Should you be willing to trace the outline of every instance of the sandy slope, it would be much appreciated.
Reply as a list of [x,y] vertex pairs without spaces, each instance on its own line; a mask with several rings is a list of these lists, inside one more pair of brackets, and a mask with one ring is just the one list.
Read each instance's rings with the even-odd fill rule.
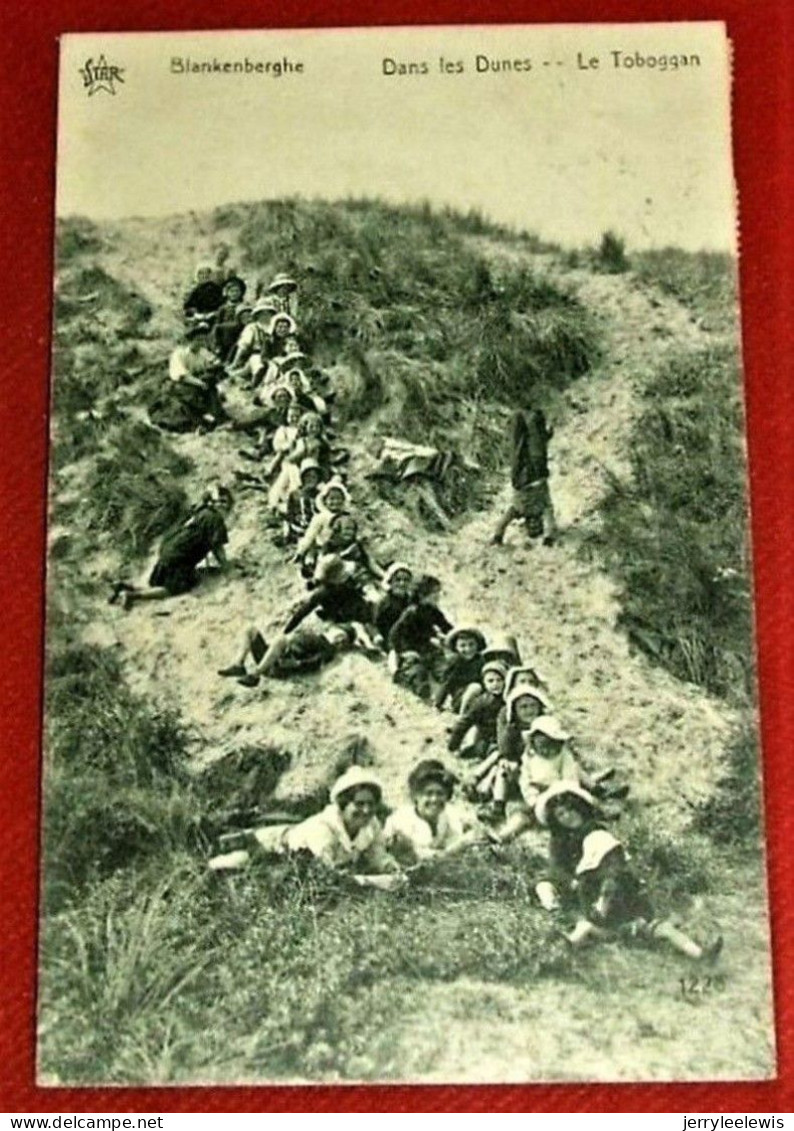
[[[595,766],[609,761],[626,768],[637,803],[650,805],[662,825],[672,831],[687,821],[689,806],[708,795],[719,772],[721,752],[734,720],[726,706],[629,652],[625,637],[614,628],[618,607],[614,585],[599,567],[576,552],[583,532],[599,519],[595,510],[610,474],[626,474],[626,440],[639,405],[636,391],[668,350],[704,344],[709,337],[676,302],[638,286],[630,276],[601,276],[563,269],[556,258],[477,240],[499,272],[500,262],[521,257],[573,288],[603,323],[606,348],[601,366],[571,389],[553,443],[552,489],[565,535],[556,548],[529,547],[516,526],[501,549],[486,546],[507,488],[493,500],[493,507],[447,535],[430,535],[413,528],[404,514],[376,500],[364,504],[362,518],[384,559],[398,556],[439,574],[444,584],[443,605],[453,621],[474,621],[491,633],[511,631],[544,671],[560,716],[574,732],[581,756]],[[758,877],[751,877],[749,905],[742,877],[726,877],[726,889],[701,905],[694,926],[709,929],[715,918],[744,918],[750,929],[742,947],[726,954],[728,990],[711,998],[686,1003],[677,997],[678,963],[657,955],[653,982],[646,986],[645,959],[610,948],[598,956],[603,992],[552,980],[521,990],[472,981],[428,986],[394,1036],[393,1078],[436,1081],[612,1078],[618,1064],[623,1079],[763,1076],[771,1064],[765,911]],[[316,678],[270,683],[250,692],[216,676],[216,668],[232,660],[242,628],[253,620],[269,633],[280,621],[285,607],[304,593],[301,581],[264,530],[262,496],[242,494],[233,518],[230,556],[238,565],[231,577],[211,579],[195,593],[162,604],[140,605],[129,613],[97,603],[86,637],[122,648],[131,685],[179,708],[192,730],[197,763],[211,760],[236,747],[265,742],[286,746],[294,757],[279,789],[288,796],[327,780],[332,764],[353,736],[366,736],[392,801],[399,798],[408,768],[424,752],[442,753],[446,718],[392,686],[384,665],[349,655]],[[103,264],[111,274],[139,288],[156,307],[153,332],[166,344],[175,331],[174,305],[195,263],[221,236],[190,215],[167,222],[128,221],[111,229]],[[235,437],[224,433],[176,439],[175,446],[193,458],[198,470],[191,488],[216,475],[229,481],[238,462]],[[369,458],[352,430],[354,487]],[[86,567],[97,576],[114,572],[113,554],[103,553]],[[693,1060],[692,1025],[711,1047],[705,1059]]]
[[[664,805],[666,821],[686,821],[687,805],[707,795],[718,771],[720,752],[732,721],[726,707],[629,653],[625,637],[613,628],[618,610],[613,584],[596,566],[577,557],[578,531],[592,520],[608,474],[625,474],[625,441],[636,409],[635,388],[667,349],[699,344],[706,336],[677,303],[637,287],[629,277],[563,270],[552,255],[536,255],[532,265],[574,289],[602,320],[607,348],[601,366],[567,394],[569,410],[554,439],[552,489],[566,537],[554,548],[528,547],[516,526],[501,550],[485,546],[504,495],[494,500],[494,512],[476,516],[456,533],[442,536],[418,535],[401,513],[375,501],[363,515],[373,541],[388,557],[397,555],[438,573],[444,583],[444,604],[453,621],[473,620],[492,632],[511,631],[545,671],[560,716],[573,730],[584,758],[596,765],[611,761],[628,769],[637,798]],[[367,736],[393,798],[413,760],[429,749],[442,750],[445,720],[391,685],[385,669],[357,655],[348,657],[316,679],[271,683],[251,693],[215,676],[216,668],[231,661],[244,626],[253,621],[271,632],[280,621],[283,609],[303,594],[300,579],[270,542],[262,524],[262,496],[243,495],[234,516],[230,554],[242,571],[229,580],[211,580],[196,593],[160,605],[138,606],[129,614],[99,607],[90,636],[124,647],[131,683],[178,706],[194,730],[197,757],[209,760],[236,746],[268,740],[293,751],[293,767],[281,785],[288,792],[324,780],[336,754],[353,734]],[[155,332],[173,333],[173,304],[196,258],[206,250],[208,235],[192,217],[183,217],[163,227],[144,221],[129,221],[113,230],[104,263],[110,273],[136,285],[156,305]],[[229,481],[238,462],[236,437],[220,432],[212,436],[178,438],[175,445],[195,459],[200,478],[219,475]],[[528,254],[479,241],[499,271],[500,260]]]

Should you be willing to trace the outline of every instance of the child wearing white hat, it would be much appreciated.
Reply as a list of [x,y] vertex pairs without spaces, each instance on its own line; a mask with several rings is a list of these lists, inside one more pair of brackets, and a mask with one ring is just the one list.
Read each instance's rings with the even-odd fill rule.
[[697,962],[714,962],[721,952],[723,941],[720,935],[708,946],[698,943],[667,919],[657,919],[644,885],[629,864],[629,856],[621,841],[600,823],[598,805],[594,797],[582,787],[570,782],[558,782],[545,791],[536,801],[535,814],[539,824],[549,829],[549,873],[537,884],[536,893],[546,910],[555,910],[566,896],[575,901],[578,913],[575,925],[564,937],[577,949],[589,942],[621,935],[647,942],[663,942],[679,953]]
[[[322,811],[296,825],[273,825],[250,831],[251,850],[240,850],[214,857],[208,865],[215,871],[236,870],[247,865],[257,850],[276,855],[305,851],[332,869],[352,874],[359,883],[369,883],[390,876],[399,879],[399,866],[386,849],[381,824],[375,812],[382,799],[382,786],[377,776],[367,768],[354,765],[341,775],[330,790],[330,802]],[[380,881],[375,886],[388,886]]]

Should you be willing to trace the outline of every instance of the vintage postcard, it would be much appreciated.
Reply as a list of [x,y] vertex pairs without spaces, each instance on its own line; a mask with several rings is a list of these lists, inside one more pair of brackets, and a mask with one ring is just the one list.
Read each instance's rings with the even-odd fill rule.
[[731,46],[722,23],[66,35],[61,41],[49,512],[38,1078],[45,1085],[754,1080],[774,1076],[775,1060],[750,583],[735,191],[730,144]]

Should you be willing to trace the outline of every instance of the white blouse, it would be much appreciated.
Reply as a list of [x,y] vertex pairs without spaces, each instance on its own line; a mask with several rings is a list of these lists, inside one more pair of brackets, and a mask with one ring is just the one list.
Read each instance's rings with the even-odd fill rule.
[[453,807],[447,806],[439,816],[435,833],[428,822],[419,816],[412,804],[406,804],[393,812],[387,819],[384,829],[384,838],[386,847],[404,855],[412,855],[416,860],[429,859],[438,851],[449,848],[458,842],[472,825],[464,815]]

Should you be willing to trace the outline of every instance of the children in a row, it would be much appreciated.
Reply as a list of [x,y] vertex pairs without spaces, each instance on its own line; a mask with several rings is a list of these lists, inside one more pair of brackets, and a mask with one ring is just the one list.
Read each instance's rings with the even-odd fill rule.
[[[267,825],[234,835],[240,846],[211,859],[209,867],[217,873],[246,868],[255,855],[274,859],[303,851],[335,871],[348,875],[360,885],[393,888],[405,883],[417,866],[426,868],[486,842],[488,834],[451,805],[456,778],[436,759],[423,759],[413,768],[408,779],[409,801],[393,811],[382,825],[377,813],[383,806],[383,789],[378,776],[370,769],[353,765],[331,786],[329,804],[315,815],[294,824]],[[597,801],[584,790],[565,782],[546,790],[536,805],[538,823],[550,830],[549,867],[535,886],[540,903],[549,911],[573,912],[576,921],[564,935],[576,949],[595,939],[625,936],[641,942],[664,943],[695,962],[714,962],[722,949],[721,937],[704,947],[667,920],[657,918],[643,884],[630,867],[624,845],[600,822]]]

